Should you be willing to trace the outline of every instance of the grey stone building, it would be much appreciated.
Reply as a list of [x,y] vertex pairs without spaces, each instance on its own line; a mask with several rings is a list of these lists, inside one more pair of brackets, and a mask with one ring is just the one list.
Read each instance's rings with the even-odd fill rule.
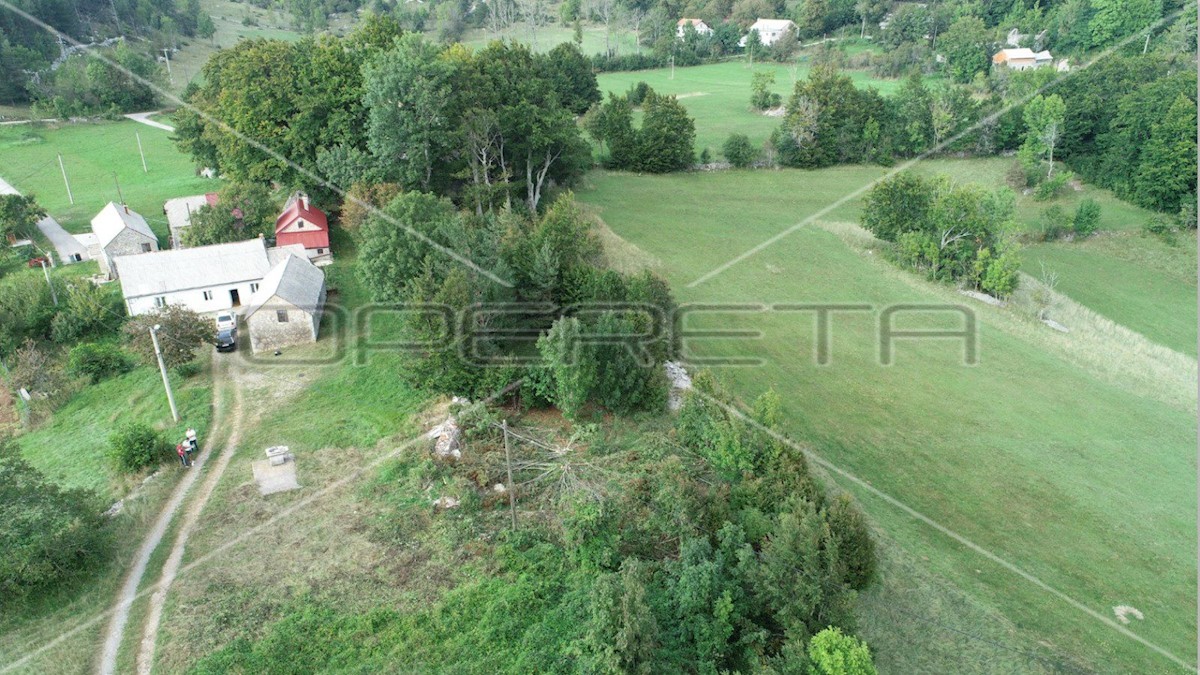
[[90,256],[98,261],[101,272],[110,278],[116,278],[117,272],[112,260],[117,257],[159,251],[159,246],[157,238],[143,217],[130,209],[127,205],[110,202],[91,220],[92,231],[96,237],[95,250],[89,251]]
[[324,273],[305,258],[289,255],[269,271],[252,297],[243,315],[248,329],[252,351],[274,350],[287,346],[316,342],[326,294]]

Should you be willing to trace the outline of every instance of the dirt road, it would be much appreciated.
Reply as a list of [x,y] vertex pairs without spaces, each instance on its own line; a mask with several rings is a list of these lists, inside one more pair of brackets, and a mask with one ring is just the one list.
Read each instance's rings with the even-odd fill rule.
[[[203,472],[213,451],[215,435],[212,430],[225,428],[229,423],[226,418],[231,416],[240,423],[240,393],[235,393],[234,411],[225,411],[221,384],[226,375],[225,360],[215,359],[213,369],[214,413],[210,433],[192,467],[180,481],[137,552],[134,565],[125,580],[112,610],[112,617],[106,630],[104,643],[97,671],[103,675],[113,675],[116,671],[117,658],[129,617],[130,609],[136,597],[150,560],[191,489]],[[194,511],[198,514],[216,481],[209,477],[200,495],[199,505],[189,506],[188,515]],[[225,452],[218,460],[214,472],[223,471],[232,452]],[[236,425],[231,431],[231,437],[239,434]],[[178,537],[176,543],[181,558],[182,550]],[[180,535],[189,529],[186,521]],[[161,600],[158,607],[161,613]],[[171,556],[176,557],[173,549]]]

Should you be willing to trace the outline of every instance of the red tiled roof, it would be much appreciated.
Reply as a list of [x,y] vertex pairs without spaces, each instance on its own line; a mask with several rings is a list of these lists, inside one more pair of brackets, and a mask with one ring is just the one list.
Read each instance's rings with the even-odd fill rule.
[[301,198],[293,201],[280,215],[276,221],[275,230],[277,234],[283,229],[301,217],[309,223],[324,231],[328,231],[328,223],[326,215],[321,210],[311,206],[306,198]]

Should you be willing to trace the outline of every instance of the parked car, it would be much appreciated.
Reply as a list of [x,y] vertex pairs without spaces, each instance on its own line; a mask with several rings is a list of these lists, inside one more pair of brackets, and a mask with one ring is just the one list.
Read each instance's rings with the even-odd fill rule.
[[217,351],[222,352],[235,351],[237,344],[237,328],[226,328],[218,331],[217,337],[215,343]]
[[218,331],[237,328],[237,316],[235,312],[229,311],[225,311],[217,314],[216,319],[216,326]]

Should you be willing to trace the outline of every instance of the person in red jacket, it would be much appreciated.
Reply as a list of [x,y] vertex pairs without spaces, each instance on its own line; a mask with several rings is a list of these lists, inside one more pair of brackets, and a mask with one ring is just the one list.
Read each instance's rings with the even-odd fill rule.
[[184,444],[177,444],[177,453],[180,459],[182,466],[186,468],[190,466]]

